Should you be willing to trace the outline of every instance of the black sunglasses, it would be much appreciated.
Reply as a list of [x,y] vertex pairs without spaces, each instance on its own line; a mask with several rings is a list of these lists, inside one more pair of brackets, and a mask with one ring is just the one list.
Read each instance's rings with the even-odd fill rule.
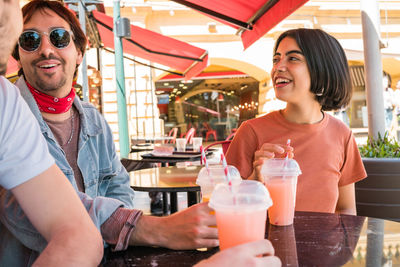
[[71,39],[71,36],[73,36],[72,32],[63,28],[55,28],[48,33],[46,32],[39,33],[38,31],[32,30],[28,30],[23,32],[20,36],[18,41],[18,45],[24,50],[28,52],[32,52],[37,50],[41,44],[42,34],[47,35],[52,45],[58,49],[62,49],[67,47],[70,43]]

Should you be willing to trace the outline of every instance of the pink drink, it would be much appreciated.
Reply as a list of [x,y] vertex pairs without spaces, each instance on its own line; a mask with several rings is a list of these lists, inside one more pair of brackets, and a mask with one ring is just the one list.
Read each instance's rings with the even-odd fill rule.
[[274,158],[264,161],[260,172],[264,179],[264,183],[270,193],[273,203],[268,212],[269,220],[271,224],[283,226],[292,224],[294,215],[295,207],[297,183],[297,179],[301,172],[299,165],[294,159],[284,158]]
[[262,183],[252,180],[233,180],[231,184],[222,183],[217,185],[212,193],[209,206],[215,210],[220,246],[221,250],[234,246],[252,241],[260,240],[265,238],[265,233],[267,209],[273,204],[267,189]]
[[269,220],[271,224],[284,226],[285,225],[291,225],[293,222],[295,206],[296,192],[297,176],[293,177],[289,177],[270,179],[266,180],[265,184],[269,192],[273,202],[273,204],[268,210]]
[[216,215],[218,231],[220,243],[220,249],[222,250],[241,244],[253,241],[261,240],[265,238],[266,214],[266,209],[261,210],[256,210],[249,212],[226,212],[217,210]]

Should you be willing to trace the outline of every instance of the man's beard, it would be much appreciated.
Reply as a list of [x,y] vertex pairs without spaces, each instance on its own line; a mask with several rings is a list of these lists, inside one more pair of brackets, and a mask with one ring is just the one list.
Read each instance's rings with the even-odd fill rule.
[[44,93],[57,90],[62,87],[66,84],[66,79],[65,75],[62,76],[58,82],[53,82],[51,79],[51,83],[40,78],[36,75],[35,82],[32,84],[35,84],[35,88],[40,91]]
[[48,77],[47,78],[46,80],[42,79],[37,73],[35,67],[34,77],[32,77],[33,81],[27,81],[30,82],[33,86],[34,84],[36,89],[43,92],[44,93],[57,90],[65,85],[66,83],[67,78],[65,72],[65,62],[62,58],[58,58],[51,54],[48,58],[43,56],[42,56],[38,59],[35,60],[31,63],[33,67],[34,66],[39,62],[42,60],[46,60],[53,59],[59,60],[61,63],[62,70],[63,74],[59,81],[55,81],[52,77],[57,73],[53,73],[50,75],[43,74]]

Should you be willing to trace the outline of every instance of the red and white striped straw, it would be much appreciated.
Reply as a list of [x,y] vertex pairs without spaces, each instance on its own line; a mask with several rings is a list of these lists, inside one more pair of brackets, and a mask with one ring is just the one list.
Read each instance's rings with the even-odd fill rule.
[[[291,139],[288,139],[286,145],[288,147],[289,147],[291,143]],[[284,158],[288,159],[289,155],[289,152],[286,152],[286,157]]]
[[204,149],[202,145],[200,146],[201,156],[201,164],[204,164],[208,174],[209,177],[212,181],[212,178],[209,167],[206,157]]
[[[287,150],[285,160],[284,159],[284,164],[283,168],[286,169],[287,167],[288,162],[289,158],[289,153]],[[288,139],[286,145],[288,147],[289,147],[291,143],[291,139]]]
[[208,164],[205,153],[203,146],[200,146],[201,156],[201,164],[204,164],[208,170]]
[[235,206],[236,204],[236,196],[232,191],[232,183],[230,175],[228,170],[228,166],[226,160],[226,159],[223,153],[221,153],[221,161],[224,168],[225,178],[227,179],[229,187],[230,190],[233,195],[233,202]]
[[228,169],[228,167],[225,157],[223,153],[221,153],[221,161],[224,168],[224,173],[227,180],[229,184],[230,185],[231,185],[231,181]]

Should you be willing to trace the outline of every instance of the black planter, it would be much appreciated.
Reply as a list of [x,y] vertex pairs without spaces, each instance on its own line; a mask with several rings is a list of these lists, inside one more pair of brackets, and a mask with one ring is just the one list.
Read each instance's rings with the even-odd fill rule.
[[355,187],[357,211],[357,215],[381,218],[391,220],[400,221],[400,159],[386,158],[363,158],[363,161],[368,177],[363,180],[356,183]]

